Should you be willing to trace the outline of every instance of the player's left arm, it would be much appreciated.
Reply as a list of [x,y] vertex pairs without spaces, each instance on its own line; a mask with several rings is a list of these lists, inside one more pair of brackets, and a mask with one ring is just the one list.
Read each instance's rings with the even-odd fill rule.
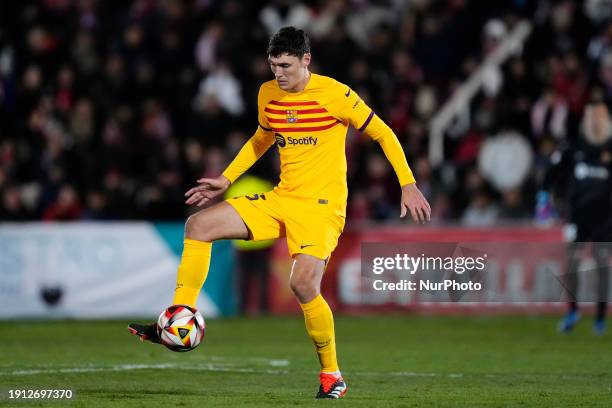
[[372,111],[370,122],[362,130],[370,137],[379,143],[385,155],[392,166],[397,176],[401,186],[402,192],[400,217],[403,218],[409,210],[412,217],[415,222],[422,222],[429,221],[431,216],[431,206],[416,185],[416,181],[410,168],[401,145],[397,137],[391,129]]
[[400,217],[404,217],[409,211],[415,223],[430,221],[431,208],[429,203],[417,187],[416,182],[398,138],[394,133],[352,89],[347,87],[343,94],[344,99],[340,99],[338,105],[340,118],[346,120],[354,127],[379,143],[386,157],[391,164],[398,178],[402,191]]

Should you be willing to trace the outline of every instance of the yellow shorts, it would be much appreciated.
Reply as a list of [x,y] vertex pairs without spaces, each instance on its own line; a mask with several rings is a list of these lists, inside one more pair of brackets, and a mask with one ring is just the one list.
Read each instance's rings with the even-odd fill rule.
[[325,200],[297,197],[282,195],[274,191],[249,195],[226,200],[237,211],[249,230],[249,240],[262,240],[286,237],[290,256],[300,253],[308,254],[324,260],[329,257],[337,245],[338,239],[343,230],[345,222],[345,203],[333,203]]

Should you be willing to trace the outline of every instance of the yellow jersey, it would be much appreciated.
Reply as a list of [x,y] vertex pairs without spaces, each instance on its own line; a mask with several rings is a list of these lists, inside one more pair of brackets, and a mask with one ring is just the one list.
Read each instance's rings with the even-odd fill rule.
[[312,73],[304,90],[293,93],[282,90],[273,79],[261,85],[258,97],[258,129],[223,173],[232,183],[275,143],[279,151],[281,168],[279,184],[275,188],[277,194],[346,203],[348,192],[346,180],[347,166],[345,150],[345,141],[349,125],[367,134],[381,145],[386,156],[391,163],[402,186],[415,181],[397,137],[351,88],[329,77]]

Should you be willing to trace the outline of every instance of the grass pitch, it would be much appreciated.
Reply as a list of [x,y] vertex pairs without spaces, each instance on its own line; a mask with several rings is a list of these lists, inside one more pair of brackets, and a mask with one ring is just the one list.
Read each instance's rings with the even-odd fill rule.
[[[612,336],[593,337],[589,319],[584,319],[570,336],[555,333],[556,319],[549,317],[373,317],[337,317],[336,324],[339,359],[350,390],[345,399],[337,401],[313,401],[317,386],[318,363],[300,317],[208,320],[205,339],[198,349],[187,353],[174,353],[160,346],[140,342],[128,333],[124,321],[82,322],[0,322],[0,406],[153,407],[318,406],[332,404],[354,407],[522,407],[612,407]],[[69,401],[8,401],[8,389],[74,389],[74,399]]]

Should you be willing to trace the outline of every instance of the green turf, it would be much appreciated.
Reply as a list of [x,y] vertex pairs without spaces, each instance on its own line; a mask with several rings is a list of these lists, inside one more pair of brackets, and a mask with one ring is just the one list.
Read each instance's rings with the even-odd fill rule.
[[285,406],[308,406],[334,403],[346,406],[440,407],[522,407],[612,407],[612,353],[611,336],[595,337],[590,333],[590,321],[585,319],[570,336],[559,335],[554,331],[555,319],[547,317],[339,317],[336,322],[340,361],[349,386],[347,397],[339,401],[314,401],[318,364],[300,318],[282,318],[209,320],[204,344],[190,353],[173,353],[157,345],[141,343],[126,332],[126,322],[0,322],[0,389],[6,399],[6,390],[12,388],[71,388],[76,397],[71,402],[9,402],[4,398],[0,406],[142,407]]

